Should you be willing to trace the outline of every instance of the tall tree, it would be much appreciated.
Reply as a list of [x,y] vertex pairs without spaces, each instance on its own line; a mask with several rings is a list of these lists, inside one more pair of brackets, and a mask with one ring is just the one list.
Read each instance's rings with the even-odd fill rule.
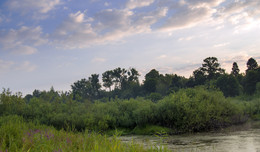
[[234,62],[233,65],[231,73],[233,76],[238,76],[240,71],[238,66],[236,62]]
[[193,72],[194,82],[194,86],[199,85],[203,85],[204,84],[206,80],[206,76],[204,71],[200,68],[194,71]]
[[112,74],[113,78],[113,81],[115,85],[116,90],[117,89],[121,89],[124,84],[125,84],[127,80],[127,76],[126,73],[127,75],[127,70],[123,68],[122,69],[119,67],[115,69],[114,69]]
[[249,69],[245,70],[248,72],[249,70],[253,70],[257,69],[258,65],[255,59],[254,58],[250,58],[247,63],[247,68]]
[[77,81],[73,84],[71,86],[72,90],[73,98],[74,99],[78,100],[83,101],[83,99],[89,99],[91,98],[90,91],[91,87],[91,83],[87,80],[85,79],[86,78],[82,79],[78,81]]
[[111,88],[113,84],[113,71],[109,70],[109,71],[104,72],[102,75],[103,86],[110,89],[108,90],[111,91]]
[[233,97],[239,95],[241,91],[241,87],[237,79],[232,75],[225,74],[221,76],[217,79],[216,86],[223,92],[224,96],[228,97],[229,96]]
[[92,96],[97,97],[99,96],[99,94],[101,86],[99,82],[99,75],[97,74],[92,74],[90,78],[89,76],[89,80],[91,84],[92,90],[92,94],[91,92]]
[[158,71],[154,69],[153,68],[150,72],[145,75],[144,88],[148,93],[155,92],[156,90],[156,88],[157,82],[160,76]]
[[138,75],[139,77],[140,75],[136,69],[134,68],[130,68],[127,73],[128,75],[128,81],[130,82],[134,81],[133,82],[139,83],[138,79]]
[[248,71],[247,72],[245,78],[245,84],[244,89],[247,94],[253,94],[255,92],[256,88],[257,81],[258,82],[260,81],[259,78],[260,80],[259,76],[260,77],[259,73],[260,75],[259,71],[254,70],[250,70]]
[[224,74],[225,70],[221,68],[219,62],[218,64],[218,59],[215,57],[209,57],[205,59],[204,58],[201,70],[205,72],[206,75],[208,80],[211,80],[217,78],[217,76],[221,75],[219,74]]

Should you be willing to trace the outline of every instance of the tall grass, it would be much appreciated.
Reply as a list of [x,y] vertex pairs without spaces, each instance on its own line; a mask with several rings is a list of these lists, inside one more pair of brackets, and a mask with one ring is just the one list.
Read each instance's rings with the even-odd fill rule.
[[13,152],[17,151],[28,152],[39,152],[43,151],[54,152],[90,152],[88,151],[95,152],[143,152],[164,151],[168,151],[166,148],[153,146],[149,147],[144,147],[144,145],[133,142],[129,143],[123,143],[117,138],[117,134],[111,137],[107,137],[106,135],[102,135],[97,133],[85,132],[77,132],[60,130],[56,130],[55,128],[34,123],[30,122],[25,122],[22,117],[16,116],[6,116],[4,117],[0,117],[0,152]]

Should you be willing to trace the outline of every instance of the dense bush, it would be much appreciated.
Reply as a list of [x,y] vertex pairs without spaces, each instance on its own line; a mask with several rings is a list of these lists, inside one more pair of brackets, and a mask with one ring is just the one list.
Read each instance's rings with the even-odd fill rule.
[[79,131],[88,130],[104,131],[119,128],[126,128],[133,129],[137,127],[144,128],[147,126],[161,126],[171,128],[177,133],[179,132],[196,131],[203,131],[217,128],[240,122],[245,115],[255,115],[260,113],[258,99],[253,102],[242,104],[228,100],[224,97],[222,92],[212,90],[210,91],[202,87],[198,87],[191,89],[182,89],[175,93],[173,93],[156,102],[144,98],[128,99],[130,100],[114,98],[105,102],[97,101],[93,103],[87,100],[79,102],[73,100],[71,95],[56,94],[54,99],[48,96],[53,96],[54,92],[46,92],[44,96],[32,97],[26,102],[19,95],[13,95],[5,89],[0,96],[1,102],[0,106],[1,110],[1,115],[9,115],[16,114],[21,116],[27,120],[31,120],[36,121],[42,124],[51,125],[59,129],[75,129]]
[[137,152],[145,152],[149,151],[150,152],[163,151],[168,152],[167,148],[163,148],[161,145],[159,148],[155,145],[151,145],[151,147],[144,147],[144,145],[133,143],[135,142],[128,143],[124,143],[118,139],[116,135],[112,137],[108,137],[92,132],[87,131],[80,133],[70,132],[72,131],[57,130],[52,127],[48,127],[46,126],[24,121],[23,117],[15,116],[2,116],[0,119],[0,151],[9,151],[13,152],[17,151],[38,152],[44,151],[61,152],[82,151],[87,152],[91,151],[96,152]]

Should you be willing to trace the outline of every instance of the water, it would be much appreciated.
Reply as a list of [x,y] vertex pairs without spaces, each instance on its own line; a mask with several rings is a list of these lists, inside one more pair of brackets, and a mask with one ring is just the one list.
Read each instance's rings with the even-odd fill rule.
[[245,130],[214,133],[203,133],[188,135],[178,135],[162,137],[150,136],[126,136],[120,137],[122,141],[128,142],[133,141],[137,143],[142,143],[147,146],[149,145],[153,145],[157,146],[162,145],[168,147],[168,149],[174,151],[179,152],[260,152],[260,128],[251,128]]

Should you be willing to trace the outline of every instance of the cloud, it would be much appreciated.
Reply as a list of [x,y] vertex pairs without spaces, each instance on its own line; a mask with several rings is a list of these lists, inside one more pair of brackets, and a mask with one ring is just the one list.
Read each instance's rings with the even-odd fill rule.
[[4,50],[7,50],[17,54],[22,54],[27,55],[35,53],[37,51],[36,47],[47,43],[48,41],[43,35],[41,27],[36,27],[32,28],[32,27],[23,26],[19,29],[15,30],[16,29],[11,29],[8,31],[3,31],[5,30],[0,31],[0,43],[3,47]]
[[105,6],[107,7],[111,5],[109,2],[105,2],[104,5]]
[[60,26],[57,28],[52,36],[55,46],[56,44],[59,46],[65,48],[73,49],[74,48],[83,48],[88,46],[91,44],[95,43],[97,36],[91,24],[92,18],[88,18],[85,14],[79,11],[77,13],[73,13],[69,14],[68,18],[62,22]]
[[229,43],[224,43],[216,44],[212,47],[221,47],[229,45],[231,43],[227,42]]
[[37,67],[37,66],[28,61],[25,61],[21,63],[11,61],[1,60],[0,58],[0,73],[7,71],[21,71],[30,72],[34,71]]
[[97,22],[97,27],[99,31],[102,30],[103,30],[102,32],[108,31],[123,30],[127,30],[128,26],[129,28],[131,24],[130,16],[134,15],[132,11],[124,10],[111,9],[107,9],[99,12],[94,17]]
[[170,31],[179,29],[188,28],[196,25],[207,20],[211,19],[212,14],[215,12],[213,9],[207,7],[193,8],[192,8],[188,6],[185,6],[178,8],[174,14],[169,17],[168,18],[164,24],[160,28],[160,30],[166,31]]
[[23,71],[30,72],[34,71],[35,70],[37,66],[33,64],[28,61],[25,61],[19,65],[16,65],[15,70]]
[[129,0],[126,4],[126,8],[131,9],[135,9],[136,8],[148,6],[152,4],[153,2],[154,4],[154,0]]
[[159,57],[156,58],[159,59],[163,59],[167,58],[167,55],[163,54],[164,55],[160,55]]
[[15,11],[21,11],[23,13],[31,13],[32,11],[35,12],[42,14],[45,14],[54,9],[57,5],[61,4],[61,1],[59,0],[8,0],[7,3],[8,8]]
[[95,63],[102,63],[106,61],[106,59],[104,58],[96,58],[92,59],[92,62]]
[[186,37],[182,37],[177,40],[179,41],[189,41],[195,38],[193,37],[195,36],[190,36]]
[[79,11],[75,13],[70,14],[67,19],[63,21],[52,36],[53,38],[54,44],[58,44],[60,47],[69,48],[67,49],[83,48],[87,47],[91,45],[102,44],[108,42],[120,40],[124,37],[140,33],[147,32],[151,31],[151,25],[157,22],[157,20],[166,15],[167,9],[165,8],[161,8],[154,11],[145,13],[141,13],[135,14],[131,11],[123,9],[106,9],[96,13],[93,17],[88,17],[86,13]]
[[259,27],[260,23],[260,17],[259,19],[260,11],[260,1],[245,1],[237,0],[235,1],[230,2],[226,5],[225,5],[218,9],[218,11],[216,14],[216,18],[220,20],[222,20],[223,23],[230,23],[233,25],[235,25],[235,33],[239,33],[239,31],[244,30],[250,29],[254,27]]
[[[126,37],[138,34],[166,31],[171,33],[176,30],[208,25],[211,26],[216,26],[213,28],[220,29],[226,26],[226,22],[230,22],[234,28],[235,32],[239,32],[242,30],[260,26],[260,19],[256,19],[256,16],[260,11],[257,12],[257,6],[260,6],[260,2],[245,2],[247,1],[240,2],[239,0],[223,3],[225,0],[182,0],[178,1],[166,0],[144,0],[140,1],[134,0],[128,0],[123,7],[118,8],[102,9],[97,12],[93,12],[89,13],[80,11],[69,14],[67,18],[61,22],[59,26],[56,28],[55,32],[51,34],[51,38],[52,44],[65,49],[85,48],[90,46],[120,41]],[[188,38],[181,38],[178,40],[190,40],[195,38],[190,37]],[[140,10],[135,8],[147,7],[147,9]],[[242,14],[241,10],[246,11]],[[105,5],[106,1],[101,3]]]
[[14,65],[14,62],[10,61],[1,60],[0,58],[0,72],[10,69],[11,66]]
[[193,6],[200,7],[214,7],[220,5],[221,3],[225,1],[226,0],[186,0],[186,2]]

